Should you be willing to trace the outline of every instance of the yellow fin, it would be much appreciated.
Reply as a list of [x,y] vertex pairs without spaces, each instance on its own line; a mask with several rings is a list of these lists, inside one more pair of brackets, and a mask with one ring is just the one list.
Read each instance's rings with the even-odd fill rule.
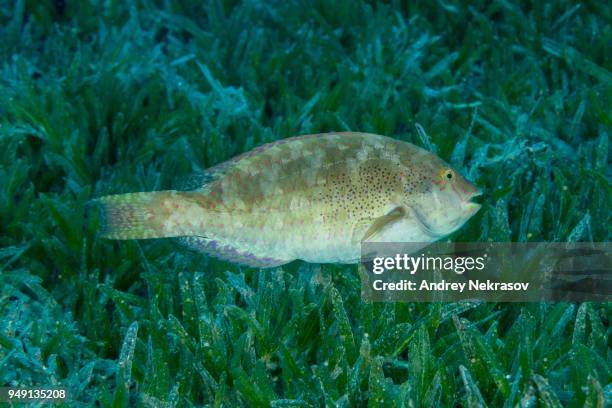
[[[403,207],[396,207],[388,213],[376,219],[365,219],[360,221],[355,228],[353,236],[353,241],[364,242],[367,240],[383,230],[389,225],[394,223],[402,218],[407,214]],[[364,234],[359,239],[360,232],[364,230],[367,222],[368,227]]]

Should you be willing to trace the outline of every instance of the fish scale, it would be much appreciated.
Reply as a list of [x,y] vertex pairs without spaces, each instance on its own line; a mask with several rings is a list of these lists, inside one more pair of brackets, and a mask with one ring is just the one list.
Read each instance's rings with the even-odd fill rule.
[[[297,259],[313,262],[357,262],[362,240],[405,240],[431,242],[459,227],[476,212],[478,205],[468,201],[478,190],[435,155],[408,143],[373,134],[345,132],[294,137],[265,145],[211,168],[203,174],[195,177],[201,184],[191,191],[169,191],[136,193],[103,197],[95,201],[101,205],[104,222],[103,236],[114,239],[180,237],[182,243],[194,249],[223,259],[258,267],[276,266]],[[453,188],[446,192],[445,176],[449,171],[454,175]],[[446,206],[437,209],[439,202]]]

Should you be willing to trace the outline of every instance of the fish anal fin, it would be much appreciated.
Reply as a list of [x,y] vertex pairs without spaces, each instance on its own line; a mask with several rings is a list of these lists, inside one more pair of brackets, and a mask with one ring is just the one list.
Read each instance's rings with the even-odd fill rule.
[[200,236],[188,236],[177,238],[177,240],[180,244],[189,248],[220,259],[256,268],[269,268],[279,266],[292,261],[293,260],[282,260],[269,257],[260,257],[246,251],[241,250],[216,240]]

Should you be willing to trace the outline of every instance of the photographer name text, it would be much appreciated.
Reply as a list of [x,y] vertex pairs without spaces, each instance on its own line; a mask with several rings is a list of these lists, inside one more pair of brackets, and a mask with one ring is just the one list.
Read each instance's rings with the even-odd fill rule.
[[394,282],[387,282],[379,279],[372,282],[372,286],[375,291],[425,291],[429,292],[436,291],[454,291],[462,293],[466,290],[469,291],[526,291],[529,286],[530,282],[497,282],[489,280],[469,280],[466,282],[450,282],[443,280],[438,282],[434,282],[423,280],[419,283],[407,279]]

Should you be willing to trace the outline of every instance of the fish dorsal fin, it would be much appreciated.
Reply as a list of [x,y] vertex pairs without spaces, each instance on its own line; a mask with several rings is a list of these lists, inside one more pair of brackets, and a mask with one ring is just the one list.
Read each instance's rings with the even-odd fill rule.
[[[270,157],[272,149],[277,148],[290,150],[301,151],[300,147],[296,146],[295,142],[301,142],[306,143],[314,141],[318,139],[325,140],[331,145],[335,145],[339,140],[349,140],[365,134],[353,132],[330,132],[332,133],[314,134],[297,136],[281,139],[261,145],[241,154],[202,171],[198,171],[180,179],[175,185],[176,189],[184,191],[200,189],[204,189],[207,184],[212,184],[225,175],[243,167],[260,167],[265,168],[271,164],[273,157]],[[278,151],[274,154],[282,156]],[[370,136],[382,137],[376,135]],[[287,158],[292,155],[288,154]]]
[[202,189],[206,185],[214,181],[219,174],[211,171],[205,170],[199,170],[185,176],[179,177],[178,181],[175,183],[174,188],[179,191],[189,191]]
[[259,257],[251,253],[240,250],[231,245],[226,244],[216,240],[200,236],[187,236],[176,238],[180,244],[189,248],[209,255],[220,259],[252,267],[261,268],[269,268],[285,264],[293,260],[279,260],[279,259]]
[[243,153],[230,159],[215,165],[205,170],[199,170],[182,177],[175,183],[175,189],[182,191],[200,190],[206,188],[206,186],[212,184],[222,177],[234,168],[243,160],[264,152],[275,146],[281,145],[287,143],[290,139],[283,139],[256,147],[249,151]]
[[[406,211],[402,206],[396,207],[386,214],[380,217],[373,219],[365,219],[359,222],[354,230],[353,239],[354,242],[364,242],[375,236],[391,225],[400,220],[406,215]],[[362,233],[366,226],[367,228],[363,234]]]

